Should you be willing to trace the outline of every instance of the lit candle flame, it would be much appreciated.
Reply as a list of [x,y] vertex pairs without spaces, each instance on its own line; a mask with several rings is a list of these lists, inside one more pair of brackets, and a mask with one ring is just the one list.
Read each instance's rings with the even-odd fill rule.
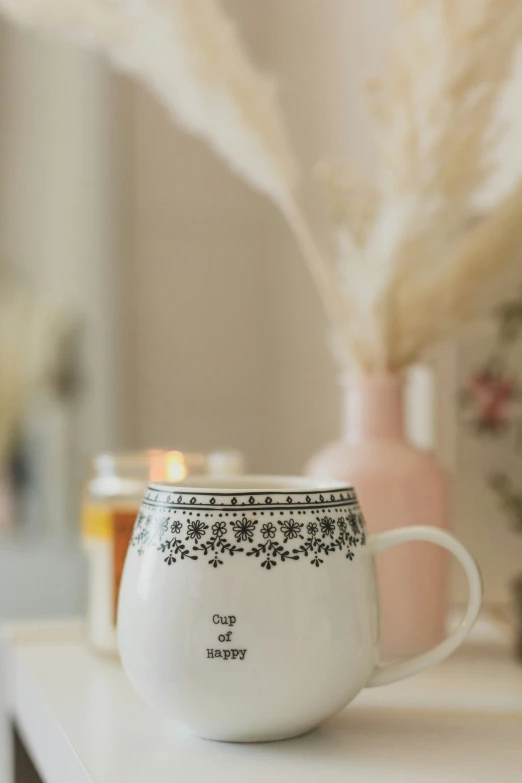
[[168,480],[173,481],[181,481],[186,477],[188,473],[183,453],[176,451],[167,452],[166,459],[166,475]]

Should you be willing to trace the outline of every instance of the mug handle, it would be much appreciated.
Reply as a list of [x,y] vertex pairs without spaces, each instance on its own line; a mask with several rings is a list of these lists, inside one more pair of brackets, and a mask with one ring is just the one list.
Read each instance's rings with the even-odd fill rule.
[[469,583],[469,596],[468,605],[463,619],[458,627],[442,642],[427,652],[407,660],[386,665],[377,665],[366,687],[379,686],[397,681],[413,675],[445,659],[459,647],[471,630],[480,610],[482,599],[482,580],[478,566],[466,548],[450,534],[434,527],[426,526],[413,526],[401,528],[371,536],[369,540],[370,553],[374,556],[396,545],[412,541],[424,541],[439,545],[453,554],[464,568]]

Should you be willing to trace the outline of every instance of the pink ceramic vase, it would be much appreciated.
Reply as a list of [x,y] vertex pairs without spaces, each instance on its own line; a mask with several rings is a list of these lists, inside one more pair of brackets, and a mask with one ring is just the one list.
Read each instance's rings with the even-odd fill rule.
[[[344,423],[342,439],[326,447],[311,459],[306,470],[307,475],[315,477],[330,477],[351,482],[357,491],[368,526],[375,533],[406,525],[431,525],[441,528],[449,527],[450,511],[449,477],[433,455],[416,449],[406,441],[404,423],[404,388],[402,376],[390,374],[361,376],[352,374],[344,379]],[[390,656],[415,653],[429,648],[444,638],[448,601],[448,569],[444,550],[431,544],[413,543],[396,548],[381,555],[378,562],[378,572],[381,601],[381,642],[383,654]]]

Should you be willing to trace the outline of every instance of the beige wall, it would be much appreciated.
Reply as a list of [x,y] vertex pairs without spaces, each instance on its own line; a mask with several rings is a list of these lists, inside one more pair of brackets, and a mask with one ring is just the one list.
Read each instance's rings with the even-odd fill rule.
[[[277,219],[267,202],[234,176],[203,144],[176,129],[164,112],[141,88],[129,86],[125,125],[131,135],[128,146],[127,281],[128,326],[132,335],[132,352],[128,357],[128,436],[133,445],[165,445],[190,449],[205,449],[231,445],[247,451],[254,469],[262,466],[273,414],[271,357],[274,334],[271,324],[274,243],[273,232]],[[265,24],[261,5],[249,5],[248,22],[258,30]]]

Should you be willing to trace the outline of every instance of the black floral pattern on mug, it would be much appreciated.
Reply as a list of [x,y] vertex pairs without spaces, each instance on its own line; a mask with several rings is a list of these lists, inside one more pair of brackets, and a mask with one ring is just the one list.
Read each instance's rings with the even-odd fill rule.
[[169,524],[169,518],[164,516],[160,516],[155,521],[155,529],[154,533],[155,537],[159,540],[168,530]]
[[169,566],[177,562],[177,559],[183,560],[186,558],[193,560],[197,560],[197,556],[191,554],[189,549],[181,540],[173,538],[174,539],[166,540],[159,545],[158,550],[167,555],[164,560]]
[[270,539],[275,537],[277,530],[273,523],[269,522],[264,524],[261,528],[261,533],[264,539]]
[[280,528],[284,538],[283,540],[285,544],[288,540],[293,539],[303,538],[301,531],[304,525],[293,519],[291,519],[280,523]]
[[[146,513],[149,504],[145,501],[136,521],[131,543],[142,556],[147,548],[153,548],[165,555],[164,562],[169,566],[179,561],[204,558],[213,569],[224,565],[225,559],[241,554],[258,562],[266,572],[287,561],[307,560],[314,568],[318,568],[335,552],[341,553],[349,562],[355,558],[355,549],[366,544],[365,525],[360,511],[352,497],[341,503],[332,495],[318,514],[314,506],[306,501],[306,509],[295,511],[295,502],[290,495],[286,500],[291,507],[283,519],[275,519],[269,503],[267,512],[254,510],[250,501],[251,513],[224,512],[214,505],[204,515],[192,506],[192,510],[168,510],[155,501],[151,513]],[[169,530],[173,538],[167,538]]]
[[219,521],[212,525],[212,531],[213,535],[221,537],[225,535],[226,533],[226,525],[223,521]]
[[189,522],[187,528],[187,539],[191,539],[197,541],[204,537],[206,531],[209,527],[205,523],[198,519]]
[[321,531],[324,537],[328,537],[332,538],[335,532],[335,523],[332,517],[325,516],[319,520],[320,526]]
[[255,529],[256,523],[245,516],[233,523],[233,530],[237,541],[239,541],[252,543]]

